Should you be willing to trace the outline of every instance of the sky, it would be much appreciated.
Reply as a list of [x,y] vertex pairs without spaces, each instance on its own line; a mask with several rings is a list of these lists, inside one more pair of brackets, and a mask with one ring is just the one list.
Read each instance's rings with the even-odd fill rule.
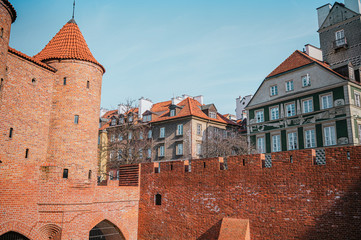
[[[166,101],[175,96],[186,94],[192,96],[203,95],[205,104],[214,103],[221,114],[235,114],[236,98],[254,93],[267,75],[296,50],[302,50],[305,44],[311,44],[319,47],[317,15],[316,8],[328,3],[326,0],[280,0],[276,1],[264,0],[137,0],[76,0],[75,19],[82,32],[93,55],[105,67],[106,72],[103,78],[101,106],[108,109],[115,109],[119,103],[125,103],[128,99],[137,100],[142,97],[148,98],[155,102]],[[12,26],[10,46],[31,56],[40,52],[56,33],[71,19],[73,0],[10,0],[17,12],[18,18]]]

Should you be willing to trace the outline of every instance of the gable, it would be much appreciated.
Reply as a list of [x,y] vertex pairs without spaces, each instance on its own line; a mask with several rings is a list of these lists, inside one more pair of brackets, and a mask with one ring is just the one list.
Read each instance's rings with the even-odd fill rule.
[[345,7],[343,4],[335,3],[333,7],[331,8],[330,12],[321,26],[320,29],[326,28],[328,27],[344,21],[346,20],[354,17],[359,15],[361,15]]

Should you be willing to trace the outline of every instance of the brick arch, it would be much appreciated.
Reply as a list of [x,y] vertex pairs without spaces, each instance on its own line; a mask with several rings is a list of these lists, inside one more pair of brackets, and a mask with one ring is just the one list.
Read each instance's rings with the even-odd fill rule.
[[31,240],[36,240],[38,236],[35,232],[33,233],[32,234],[32,229],[23,223],[18,221],[10,221],[0,225],[0,236],[1,236],[6,233],[12,231],[20,234]]
[[108,218],[103,215],[101,215],[97,217],[92,221],[91,222],[88,227],[88,234],[95,226],[103,221],[107,221],[116,226],[121,232],[125,238],[125,239],[129,239],[129,234],[127,230],[122,226],[121,221],[115,220],[117,219]]
[[60,240],[61,238],[61,233],[62,229],[58,226],[55,224],[46,224],[39,228],[39,235],[42,237],[38,240],[50,240],[48,239],[56,240]]

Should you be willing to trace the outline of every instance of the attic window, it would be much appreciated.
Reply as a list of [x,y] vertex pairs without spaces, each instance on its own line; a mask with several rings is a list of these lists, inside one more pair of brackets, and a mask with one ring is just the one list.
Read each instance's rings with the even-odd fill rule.
[[111,126],[115,126],[116,124],[116,119],[112,119],[111,122]]
[[210,118],[212,118],[216,119],[217,118],[217,114],[214,112],[210,112],[209,115]]
[[170,116],[172,117],[176,115],[176,110],[175,109],[171,109],[170,112]]

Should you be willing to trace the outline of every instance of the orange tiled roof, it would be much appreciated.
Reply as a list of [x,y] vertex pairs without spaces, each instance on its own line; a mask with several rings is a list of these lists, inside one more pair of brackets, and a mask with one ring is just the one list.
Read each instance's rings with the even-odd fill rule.
[[55,59],[74,59],[86,61],[97,64],[105,71],[104,67],[99,63],[95,59],[90,51],[86,42],[76,22],[73,19],[66,23],[63,27],[50,41],[41,52],[34,56],[34,58],[40,61],[43,61]]
[[13,23],[16,20],[17,16],[17,14],[14,7],[12,5],[8,0],[2,0],[6,7],[8,7],[8,10],[11,16],[12,20]]
[[160,108],[160,109],[165,111],[164,113],[159,116],[155,116],[151,122],[153,123],[167,120],[179,118],[189,116],[194,116],[209,120],[227,124],[235,124],[235,123],[222,116],[223,115],[217,113],[217,118],[211,118],[204,113],[200,108],[200,106],[202,106],[198,101],[188,97],[177,105],[181,107],[183,107],[182,108],[176,116],[170,116],[169,106],[171,103],[171,100],[166,108],[163,104],[164,107]]
[[172,103],[171,99],[170,101],[166,101],[153,104],[153,105],[150,111],[153,112],[163,112],[168,110],[170,105],[172,104]]
[[110,118],[118,113],[118,110],[111,110],[107,112],[101,117],[104,118]]
[[14,54],[24,59],[32,62],[38,65],[51,71],[56,72],[56,69],[55,69],[48,65],[38,60],[23,53],[17,50],[10,47],[8,49],[9,52]]
[[265,78],[269,78],[288,71],[304,66],[309,64],[316,63],[330,71],[342,77],[342,78],[346,78],[347,77],[343,76],[331,69],[329,65],[324,62],[323,62],[311,57],[305,53],[302,52],[298,50],[297,50],[292,54],[274,70]]

